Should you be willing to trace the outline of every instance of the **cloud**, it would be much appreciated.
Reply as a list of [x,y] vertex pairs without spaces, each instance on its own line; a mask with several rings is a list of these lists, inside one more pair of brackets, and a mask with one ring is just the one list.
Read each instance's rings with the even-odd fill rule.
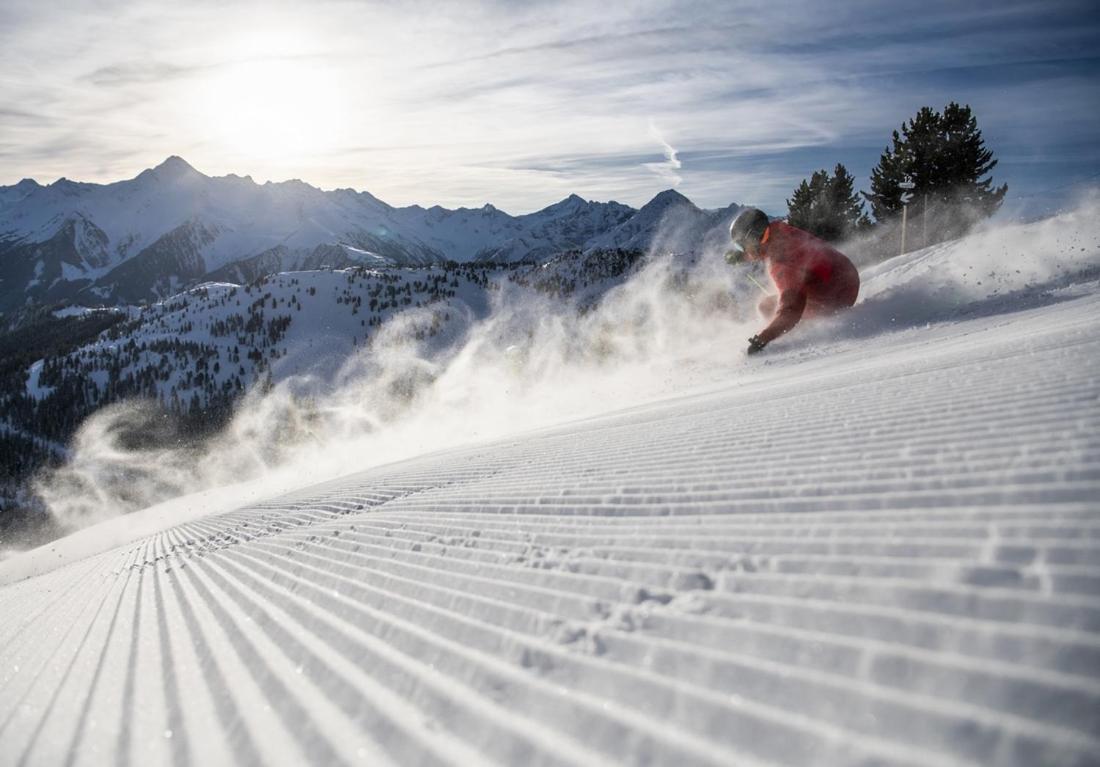
[[683,180],[678,172],[681,168],[682,164],[677,155],[677,150],[666,141],[652,119],[649,123],[649,134],[662,145],[666,159],[664,163],[646,163],[645,167],[652,172],[675,187],[679,186]]
[[312,55],[266,55],[243,57],[201,64],[185,65],[153,60],[138,60],[115,63],[100,67],[82,77],[96,85],[109,86],[140,84],[161,84],[168,81],[214,73],[220,70],[249,63],[280,62],[296,62],[316,60],[324,57]]
[[159,83],[193,75],[209,68],[205,66],[184,66],[154,61],[132,61],[101,66],[83,77],[96,85],[114,86],[141,83]]
[[0,120],[6,121],[16,121],[24,123],[28,123],[39,124],[53,122],[52,118],[47,115],[38,112],[22,109],[10,107],[0,106]]
[[[1077,156],[1081,124],[1055,117],[1077,103],[1082,115],[1099,112],[1093,47],[1100,23],[1087,2],[1005,2],[991,8],[928,0],[917,14],[899,14],[893,5],[859,0],[842,4],[782,3],[782,25],[768,24],[778,11],[762,0],[730,4],[716,0],[647,1],[594,8],[584,0],[548,3],[476,2],[425,4],[324,2],[315,5],[233,3],[173,4],[160,0],[111,5],[109,14],[80,3],[39,5],[12,0],[0,47],[0,102],[13,112],[0,115],[4,145],[16,147],[6,159],[0,184],[48,172],[101,182],[131,176],[169,154],[181,154],[215,173],[247,173],[262,181],[298,177],[320,186],[362,188],[394,204],[479,205],[487,201],[516,212],[534,210],[574,192],[639,205],[670,184],[706,207],[724,206],[731,198],[776,210],[800,178],[841,161],[861,180],[897,125],[925,104],[940,107],[951,99],[972,103],[993,150],[1041,140],[1046,158]],[[222,139],[229,115],[203,113],[203,94],[241,62],[266,58],[307,69],[319,60],[341,80],[340,94],[307,115],[314,126],[341,126],[339,142],[302,141],[261,161]],[[1004,158],[996,177],[1022,191],[1033,168]],[[56,142],[75,124],[86,126],[86,142],[63,151]],[[276,106],[296,116],[303,106],[290,94]],[[735,185],[747,178],[757,184],[750,190]],[[38,126],[16,112],[40,116]],[[1093,149],[1079,161],[1096,163]],[[59,152],[44,164],[47,149]]]
[[[685,37],[697,35],[700,31],[697,27],[680,25],[623,32],[583,36],[566,39],[559,39],[522,46],[505,47],[482,54],[426,64],[428,68],[448,67],[475,62],[482,62],[509,57],[543,56],[549,54],[580,52],[587,56],[620,57],[624,54],[641,57],[651,53],[654,47],[678,46]],[[748,25],[718,25],[705,29],[709,33],[722,33],[744,28]]]

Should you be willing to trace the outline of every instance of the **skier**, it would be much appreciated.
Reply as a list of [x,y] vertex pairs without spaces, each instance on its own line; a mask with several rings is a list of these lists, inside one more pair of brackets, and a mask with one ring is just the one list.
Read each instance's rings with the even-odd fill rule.
[[735,248],[726,253],[726,260],[734,265],[744,260],[767,262],[769,274],[779,295],[767,295],[757,307],[764,319],[771,318],[771,322],[764,330],[750,338],[747,353],[751,355],[762,351],[769,342],[792,329],[803,317],[826,316],[852,306],[856,300],[859,288],[859,272],[848,258],[828,244],[809,233],[780,221],[769,222],[768,216],[756,208],[746,208],[733,221],[729,230]]

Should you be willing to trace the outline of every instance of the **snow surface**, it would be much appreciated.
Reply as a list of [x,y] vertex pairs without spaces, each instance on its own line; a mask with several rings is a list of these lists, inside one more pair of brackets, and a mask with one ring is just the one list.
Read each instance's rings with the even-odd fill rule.
[[727,350],[716,359],[677,360],[666,381],[619,381],[616,394],[593,383],[586,417],[424,453],[291,492],[247,486],[191,498],[100,525],[0,564],[0,752],[18,764],[97,763],[910,764],[1096,765],[1100,747],[1100,281],[1100,218],[1087,211],[1040,224],[1000,229],[900,258],[866,272],[862,304],[845,319],[802,328],[753,361]]

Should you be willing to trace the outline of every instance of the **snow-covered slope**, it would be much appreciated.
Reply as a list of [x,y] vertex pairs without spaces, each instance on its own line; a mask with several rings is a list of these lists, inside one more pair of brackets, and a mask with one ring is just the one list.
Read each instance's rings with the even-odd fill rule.
[[[270,268],[265,274],[304,268],[317,247],[345,248],[348,263],[419,265],[443,261],[511,261],[544,259],[566,249],[598,247],[646,247],[671,194],[690,207],[686,199],[670,190],[641,211],[613,202],[588,202],[575,195],[535,213],[514,217],[489,205],[477,209],[395,208],[367,193],[344,189],[326,192],[300,181],[257,184],[248,176],[207,177],[176,156],[171,158],[129,180],[103,185],[72,182],[64,178],[44,187],[30,180],[0,190],[0,311],[8,311],[29,301],[53,301],[91,294],[102,300],[133,301],[167,297],[175,285],[184,288],[207,275],[245,263],[245,269]],[[712,225],[731,211],[706,215],[690,206]]]
[[[472,310],[487,314],[487,297],[480,283],[484,272],[467,268],[426,267],[415,269],[372,270],[363,268],[279,273],[248,284],[207,282],[146,307],[131,309],[128,319],[65,355],[48,358],[52,385],[67,391],[84,387],[89,405],[102,406],[124,398],[148,398],[166,405],[171,401],[189,402],[193,395],[204,408],[222,393],[243,393],[269,372],[274,381],[327,369],[329,374],[346,363],[356,347],[369,343],[371,335],[402,311],[432,307],[440,318],[449,310],[456,314]],[[108,396],[108,389],[127,389],[123,397]],[[442,332],[446,323],[440,319],[434,332]]]
[[[1097,225],[1080,218],[977,237],[896,260],[865,273],[865,298],[848,319],[793,335],[747,365],[718,324],[710,340],[719,359],[677,358],[657,381],[587,379],[590,417],[388,463],[364,455],[371,469],[229,511],[209,496],[177,502],[179,525],[164,507],[107,523],[0,565],[0,736],[0,752],[25,765],[65,762],[643,764],[1094,764],[1100,749],[1100,441],[1100,287]],[[1000,247],[1013,242],[1034,258],[1006,264]]]

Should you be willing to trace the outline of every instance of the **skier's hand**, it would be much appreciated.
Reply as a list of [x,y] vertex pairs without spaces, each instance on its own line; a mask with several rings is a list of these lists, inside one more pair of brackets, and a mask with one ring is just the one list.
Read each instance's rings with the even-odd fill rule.
[[745,254],[743,250],[734,249],[726,250],[725,259],[728,264],[733,265],[739,264],[744,260]]
[[747,355],[753,355],[763,350],[767,343],[763,341],[758,336],[754,336],[749,339],[749,345],[747,351]]

